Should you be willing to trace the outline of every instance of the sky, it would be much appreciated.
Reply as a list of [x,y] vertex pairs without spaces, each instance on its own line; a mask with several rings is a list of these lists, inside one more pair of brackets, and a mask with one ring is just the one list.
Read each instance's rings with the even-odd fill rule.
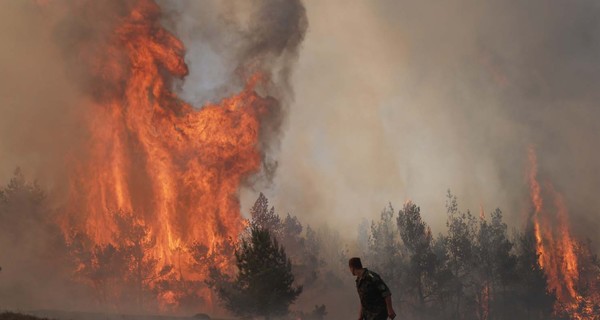
[[458,197],[462,210],[491,212],[496,207],[502,208],[511,227],[521,227],[530,209],[526,176],[528,147],[533,147],[538,154],[541,181],[551,183],[566,197],[573,226],[582,237],[593,237],[600,222],[597,213],[600,203],[595,195],[600,186],[597,140],[600,136],[598,97],[600,72],[600,4],[593,1],[556,2],[538,1],[450,1],[440,2],[408,1],[306,1],[309,27],[293,79],[294,99],[281,145],[278,173],[269,193],[280,211],[293,213],[315,223],[325,221],[352,236],[361,218],[375,218],[390,200],[397,210],[409,199],[421,206],[426,221],[438,232],[445,228],[445,196],[448,188]]

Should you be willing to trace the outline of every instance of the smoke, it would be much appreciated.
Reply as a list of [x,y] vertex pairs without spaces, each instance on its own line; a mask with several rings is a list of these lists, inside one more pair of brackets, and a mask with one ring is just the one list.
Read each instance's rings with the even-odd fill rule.
[[[309,223],[334,225],[347,239],[353,239],[362,217],[374,218],[390,200],[398,207],[409,198],[422,207],[425,219],[436,231],[442,231],[445,223],[444,195],[450,187],[464,208],[503,209],[511,226],[521,226],[530,209],[525,173],[528,145],[536,146],[541,180],[548,179],[564,194],[571,213],[571,223],[579,236],[595,238],[600,223],[596,214],[600,205],[596,192],[600,187],[597,138],[600,133],[597,83],[600,79],[600,4],[590,0],[565,2],[529,1],[480,1],[456,0],[432,3],[421,1],[350,2],[339,0],[306,2],[267,0],[250,2],[240,1],[160,1],[163,22],[185,43],[189,75],[172,83],[184,99],[197,107],[239,91],[246,76],[258,70],[270,70],[271,81],[262,92],[279,102],[281,111],[264,120],[265,176],[274,182],[252,181],[241,194],[244,212],[256,198],[256,189],[264,189],[280,212],[291,212]],[[64,188],[65,156],[83,142],[80,110],[102,96],[104,85],[118,85],[118,81],[90,77],[74,50],[83,41],[101,41],[126,2],[97,2],[86,17],[70,14],[80,9],[75,4],[41,5],[19,1],[3,1],[0,5],[0,37],[5,48],[0,54],[0,179],[5,182],[17,166],[58,194]]]
[[[0,147],[3,157],[0,161],[0,177],[6,182],[16,166],[23,167],[27,177],[34,177],[50,195],[47,206],[58,209],[39,214],[24,207],[5,214],[15,215],[22,211],[24,215],[44,216],[38,227],[15,228],[17,234],[28,232],[31,239],[48,239],[59,234],[40,230],[65,214],[60,212],[68,188],[67,173],[74,173],[67,166],[71,158],[85,159],[89,150],[85,145],[92,133],[86,126],[92,110],[125,95],[125,85],[130,62],[124,51],[113,48],[115,28],[129,14],[138,1],[113,1],[53,2],[39,1],[34,3],[8,2],[2,4],[2,38],[9,48],[2,53],[0,84],[0,122],[1,128]],[[272,179],[277,164],[271,153],[276,149],[289,104],[293,97],[290,82],[291,72],[307,27],[306,15],[301,1],[261,1],[249,5],[243,1],[181,2],[160,2],[163,8],[146,7],[143,13],[158,16],[185,44],[190,43],[190,53],[184,57],[193,69],[189,80],[184,79],[188,72],[157,58],[167,85],[199,108],[209,102],[215,102],[240,90],[251,75],[259,72],[267,82],[259,88],[269,103],[270,111],[260,119],[261,150],[264,158],[264,169],[255,181],[248,181],[249,186]],[[40,279],[13,272],[19,264],[10,263],[5,275],[13,280],[1,291],[23,290],[23,295],[13,295],[7,306],[23,308],[65,305],[60,293],[50,303],[39,302],[49,295],[47,289],[35,291],[34,283]],[[21,239],[23,253],[5,249],[2,259],[21,263],[42,249],[29,246]],[[196,57],[206,53],[217,63],[215,67]],[[46,275],[41,265],[23,272]],[[197,89],[196,76],[205,79],[204,88]],[[171,41],[163,32],[158,41]],[[64,249],[64,243],[58,243],[55,250]],[[68,270],[60,270],[61,276],[67,277]],[[48,287],[64,287],[53,282]],[[180,50],[175,42],[172,50]],[[78,214],[76,220],[86,215]],[[29,279],[19,284],[22,278]]]
[[279,142],[290,104],[294,97],[290,80],[308,25],[305,9],[300,1],[263,0],[250,3],[244,1],[233,0],[229,1],[181,1],[177,2],[161,1],[161,5],[169,12],[169,21],[176,34],[187,46],[186,61],[190,67],[190,73],[181,89],[181,96],[196,105],[202,105],[210,101],[214,102],[239,90],[243,85],[244,79],[256,72],[269,72],[270,82],[264,93],[273,98],[278,107],[261,122],[261,148],[264,152],[263,171],[259,179],[255,179],[247,186],[252,190],[258,190],[269,185],[276,171]]
[[0,74],[0,151],[0,178],[6,182],[16,167],[21,166],[27,172],[50,185],[61,184],[55,178],[65,173],[61,166],[64,161],[63,157],[71,145],[79,140],[78,136],[72,133],[81,131],[80,125],[76,122],[77,103],[82,97],[68,80],[66,74],[59,50],[54,44],[54,40],[48,26],[53,23],[51,18],[32,3],[17,1],[2,2],[0,34],[4,48],[1,53]]
[[281,210],[289,210],[315,223],[325,222],[339,227],[348,238],[354,239],[361,217],[374,218],[390,200],[398,207],[408,198],[422,206],[425,220],[438,232],[445,228],[444,196],[448,187],[457,195],[462,208],[478,211],[481,205],[488,213],[497,206],[503,209],[510,225],[521,227],[530,211],[525,178],[527,147],[532,144],[538,152],[542,179],[551,181],[566,196],[574,227],[582,237],[593,237],[600,221],[595,217],[600,204],[593,195],[599,186],[596,138],[599,132],[596,84],[600,75],[598,60],[599,6],[595,1],[557,2],[551,4],[541,1],[502,1],[482,2],[457,0],[432,3],[420,1],[347,2],[337,1],[307,3],[307,13],[311,25],[293,82],[297,98],[291,110],[290,125],[282,144],[279,172],[270,196]]

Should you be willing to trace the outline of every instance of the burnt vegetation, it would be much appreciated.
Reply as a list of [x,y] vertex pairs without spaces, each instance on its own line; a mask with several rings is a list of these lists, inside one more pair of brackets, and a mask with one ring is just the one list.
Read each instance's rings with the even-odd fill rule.
[[[152,250],[155,240],[142,221],[130,212],[112,212],[117,225],[114,244],[94,245],[83,232],[64,236],[57,228],[53,209],[44,192],[37,184],[27,181],[18,169],[13,178],[0,189],[0,227],[1,267],[0,307],[18,305],[19,299],[42,300],[58,287],[62,287],[65,296],[77,295],[99,309],[117,311],[199,313],[217,302],[236,316],[314,320],[337,316],[323,303],[340,303],[330,297],[340,296],[341,301],[355,302],[353,283],[346,266],[350,255],[360,254],[369,268],[377,271],[389,284],[400,319],[573,319],[572,315],[560,311],[555,293],[548,289],[547,278],[539,262],[533,226],[510,232],[501,209],[477,215],[461,210],[456,197],[448,192],[446,205],[447,231],[436,236],[423,218],[420,207],[409,201],[398,210],[389,204],[382,210],[379,218],[372,221],[365,220],[358,227],[358,238],[350,243],[336,231],[326,227],[315,228],[303,225],[297,217],[290,214],[280,216],[261,193],[252,208],[247,230],[238,238],[216,243],[210,248],[198,242],[181,247],[192,259],[165,264]],[[577,288],[582,294],[578,314],[587,319],[599,319],[600,306],[595,303],[600,285],[600,262],[588,240],[577,244],[579,276]],[[205,279],[189,278],[187,270],[207,275]]]

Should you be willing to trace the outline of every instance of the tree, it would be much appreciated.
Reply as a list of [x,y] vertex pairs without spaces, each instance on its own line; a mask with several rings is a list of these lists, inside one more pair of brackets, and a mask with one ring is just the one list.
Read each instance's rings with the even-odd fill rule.
[[318,277],[321,262],[318,256],[319,250],[315,232],[309,225],[306,229],[304,237],[303,234],[303,227],[297,217],[288,214],[282,224],[282,233],[278,239],[286,251],[286,253],[292,262],[292,267],[294,275],[297,281],[303,285],[305,289],[314,284]]
[[157,268],[160,261],[153,255],[152,251],[155,246],[156,240],[151,234],[149,229],[142,220],[138,218],[132,213],[118,211],[113,216],[117,226],[117,231],[115,235],[115,241],[119,244],[119,248],[128,266],[127,279],[135,290],[134,296],[138,308],[144,309],[144,297],[151,292],[151,282],[167,276],[173,269],[173,265],[164,265],[159,271]]
[[582,299],[578,302],[577,311],[580,316],[587,319],[592,319],[596,320],[600,319],[600,261],[597,255],[591,250],[591,241],[588,239],[587,241],[579,243],[577,252],[578,258],[578,266],[579,278],[577,282],[577,287]]
[[448,216],[447,225],[448,229],[447,246],[449,261],[449,268],[453,276],[454,305],[454,317],[461,319],[462,314],[470,313],[469,310],[464,310],[468,302],[474,302],[473,291],[468,290],[472,282],[473,273],[475,265],[475,250],[477,227],[476,219],[469,211],[465,212],[459,211],[457,198],[448,191],[446,205]]
[[435,286],[432,277],[435,271],[436,258],[432,250],[432,236],[430,228],[422,219],[420,212],[420,208],[411,202],[407,202],[398,214],[397,223],[400,236],[407,251],[409,260],[406,273],[407,291],[410,291],[417,299],[418,308],[420,313],[425,311],[431,308],[426,308],[425,304],[430,301],[435,293]]
[[305,240],[302,236],[303,226],[295,216],[292,216],[288,213],[287,217],[283,221],[281,231],[282,229],[282,234],[277,238],[280,242],[285,248],[288,256],[292,261],[294,265],[301,264],[303,259],[303,253],[305,246]]
[[250,208],[251,219],[250,223],[251,227],[262,229],[267,229],[274,236],[279,239],[283,232],[283,227],[281,219],[275,212],[273,205],[269,210],[269,204],[268,200],[264,194],[260,193],[255,203],[251,209]]
[[369,241],[369,223],[367,219],[363,218],[360,223],[358,227],[357,248],[359,253],[362,255],[366,254],[368,249]]
[[[22,171],[18,167],[7,184],[0,186],[0,256],[5,275],[0,284],[0,299],[5,306],[17,305],[23,301],[46,301],[55,297],[54,293],[58,287],[65,287],[71,283],[71,272],[68,268],[67,244],[61,230],[56,222],[56,212],[43,189],[34,181],[28,181]],[[9,288],[20,288],[15,290]]]
[[320,275],[321,269],[324,265],[324,261],[320,257],[320,246],[318,237],[316,232],[308,225],[306,229],[306,234],[304,244],[304,264],[308,271],[308,276],[305,283],[309,284],[313,284],[317,280]]
[[398,287],[397,283],[400,276],[399,264],[401,256],[401,247],[396,225],[393,218],[394,214],[394,209],[390,203],[381,211],[380,220],[372,222],[367,256],[369,262],[369,266],[374,267],[388,284],[393,292],[397,292]]
[[[22,236],[26,233],[34,233],[38,234],[43,233],[55,235],[60,233],[52,223],[52,216],[48,206],[46,196],[44,192],[36,182],[31,183],[27,181],[21,170],[17,168],[9,182],[5,187],[0,188],[0,230],[3,238],[16,244],[21,241]],[[42,248],[31,248],[34,249],[40,249],[42,252],[47,251],[47,240],[38,240],[35,245]]]
[[508,239],[507,226],[502,219],[502,213],[500,209],[497,209],[491,213],[491,223],[484,219],[480,219],[476,249],[477,273],[479,277],[478,290],[477,289],[479,305],[478,314],[487,316],[479,318],[497,318],[506,309],[506,290],[509,285],[514,282],[515,278],[516,257],[511,252],[514,244]]
[[270,319],[275,316],[283,316],[289,314],[289,307],[303,291],[301,286],[295,287],[291,261],[287,257],[285,251],[268,229],[251,227],[249,239],[243,239],[240,246],[235,254],[238,270],[237,275],[232,279],[215,268],[211,268],[208,284],[215,290],[225,308],[237,315],[243,317],[262,316],[266,319]]
[[537,251],[534,229],[532,224],[530,223],[524,232],[518,236],[517,261],[516,271],[518,276],[517,283],[515,290],[514,300],[509,302],[518,307],[514,309],[522,313],[521,316],[528,319],[550,319],[552,314],[556,298],[555,294],[547,290],[547,278],[538,261],[539,255]]
[[152,253],[156,240],[150,235],[150,230],[143,222],[132,213],[118,210],[112,214],[117,227],[113,235],[113,242],[105,244],[96,244],[84,233],[80,232],[73,234],[69,249],[73,262],[76,266],[75,275],[82,281],[91,285],[99,301],[103,306],[122,307],[129,307],[133,304],[138,311],[146,309],[151,306],[146,301],[151,301],[153,292],[152,283],[164,279],[171,274],[173,269],[172,265],[164,265],[159,269],[159,260]]

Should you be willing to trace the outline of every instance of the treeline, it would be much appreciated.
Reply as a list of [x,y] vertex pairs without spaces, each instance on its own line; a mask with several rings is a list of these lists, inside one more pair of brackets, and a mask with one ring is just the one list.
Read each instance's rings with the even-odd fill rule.
[[[241,252],[244,239],[252,239],[250,230],[239,239],[228,239],[209,248],[200,242],[191,243],[176,250],[183,259],[167,266],[154,253],[155,240],[150,233],[150,228],[132,212],[117,210],[110,213],[115,221],[114,242],[97,244],[84,232],[73,230],[66,233],[59,227],[61,207],[52,202],[39,184],[27,180],[18,168],[8,183],[0,188],[0,309],[51,309],[58,308],[123,313],[165,313],[189,314],[219,312],[214,306],[218,300],[216,283],[210,279],[200,279],[189,274],[218,274],[227,278],[236,274],[236,258]],[[274,252],[281,255],[275,260],[290,270],[279,279],[295,288],[288,301],[274,305],[275,315],[292,315],[305,319],[321,319],[327,313],[323,305],[313,306],[307,310],[290,312],[289,306],[302,291],[302,287],[309,288],[317,281],[319,265],[318,251],[320,247],[316,242],[316,232],[301,225],[297,218],[290,216],[280,219],[262,196],[254,207],[253,216],[264,220],[253,225],[269,224],[269,228],[259,228],[267,233],[258,238],[262,243],[277,239],[287,248],[287,255],[281,245],[274,245]],[[264,284],[277,283],[267,269],[268,280]],[[258,308],[258,314],[264,314],[265,308]],[[236,300],[236,305],[245,305],[242,300]],[[220,278],[219,286],[226,278]]]
[[572,319],[600,319],[600,305],[598,300],[585,298],[597,294],[600,289],[600,263],[596,255],[591,252],[590,241],[577,243],[580,276],[576,288],[583,295],[574,308],[566,308],[557,300],[556,293],[549,289],[547,277],[539,262],[533,225],[527,225],[524,230],[513,232],[510,236],[501,210],[497,209],[487,215],[474,216],[470,211],[460,211],[457,198],[448,191],[446,204],[447,232],[434,236],[426,222],[422,220],[421,210],[416,204],[409,202],[396,212],[391,204],[382,211],[379,220],[373,221],[369,230],[365,224],[361,225],[359,241],[367,260],[390,284],[397,297],[401,314],[409,319]]
[[533,233],[528,231],[509,237],[502,213],[498,208],[492,212],[489,220],[476,217],[468,211],[460,211],[455,197],[448,193],[447,204],[447,232],[434,237],[429,227],[422,218],[420,209],[416,204],[409,202],[396,212],[390,205],[382,211],[380,219],[372,223],[365,251],[367,260],[389,283],[398,300],[400,313],[411,319],[551,319],[556,297],[546,289],[546,276],[538,264]]
[[[279,215],[262,193],[251,208],[248,230],[237,239],[229,239],[210,249],[200,243],[193,243],[179,249],[189,260],[158,268],[164,264],[152,254],[154,242],[146,226],[130,212],[113,211],[117,227],[114,243],[95,245],[83,232],[70,234],[67,241],[57,225],[59,215],[39,185],[28,182],[18,170],[8,184],[0,189],[0,305],[48,307],[59,305],[75,308],[95,307],[100,310],[148,312],[169,311],[190,314],[209,309],[217,301],[232,313],[243,318],[255,317],[311,320],[356,318],[358,310],[357,294],[347,264],[351,256],[362,256],[364,265],[380,274],[392,290],[396,313],[400,319],[534,319],[570,319],[569,315],[556,312],[557,298],[548,288],[546,275],[539,264],[532,225],[510,233],[499,208],[484,217],[460,210],[456,198],[448,192],[446,207],[447,230],[435,236],[422,216],[419,206],[408,201],[398,211],[388,204],[377,219],[360,223],[357,239],[348,239],[333,228],[305,226],[295,215]],[[580,273],[587,280],[577,285],[580,292],[596,292],[600,287],[600,264],[587,243],[579,243]],[[600,306],[586,302],[577,311],[585,319],[598,319]],[[186,274],[185,269],[208,275],[208,279],[196,280]]]
[[[350,253],[360,255],[367,266],[380,274],[391,288],[398,315],[401,319],[540,319],[600,319],[600,306],[597,301],[582,298],[574,308],[564,308],[549,288],[547,276],[539,263],[533,226],[529,224],[524,230],[509,232],[501,210],[497,209],[487,214],[474,215],[469,211],[461,211],[456,197],[448,191],[446,205],[446,232],[434,236],[422,217],[420,207],[410,201],[397,211],[390,204],[383,209],[378,219],[360,224],[356,241],[342,240],[338,232],[330,229],[313,230],[309,225],[305,230],[297,217],[289,215],[282,219],[268,203],[266,197],[261,194],[252,209],[251,227],[269,231],[284,253],[288,254],[296,285],[304,285],[304,295],[319,297],[333,306],[340,302],[331,299],[336,296],[344,296],[347,303],[352,300],[342,290],[356,294],[347,266]],[[592,253],[589,241],[577,243],[580,278],[576,288],[584,295],[597,295],[600,288],[600,263],[596,255]],[[330,310],[334,318],[355,316],[358,305],[350,312],[342,313]],[[238,272],[246,272],[247,266],[240,268],[240,262],[247,263],[253,260],[236,255],[238,263]],[[270,283],[269,289],[283,290],[280,283]],[[324,318],[326,313],[315,312],[317,320]],[[229,279],[229,285],[235,285],[235,279]],[[326,311],[325,305],[317,305],[321,310]],[[287,289],[295,288],[290,284]]]

